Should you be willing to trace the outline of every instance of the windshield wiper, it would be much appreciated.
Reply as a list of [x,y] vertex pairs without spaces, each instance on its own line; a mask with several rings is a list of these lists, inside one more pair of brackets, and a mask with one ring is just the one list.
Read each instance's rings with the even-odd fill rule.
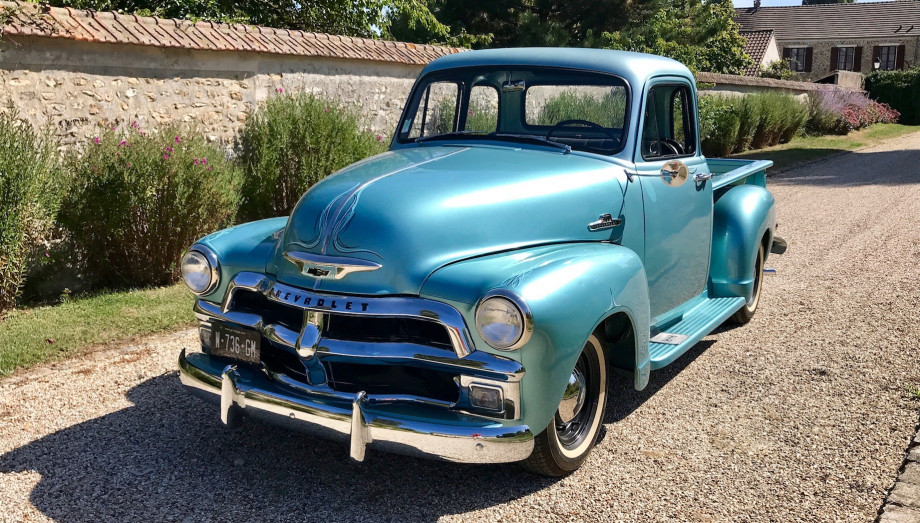
[[500,133],[492,133],[487,136],[491,138],[492,137],[514,141],[519,141],[551,146],[563,150],[566,154],[571,152],[571,148],[569,145],[544,138],[539,136],[522,134]]

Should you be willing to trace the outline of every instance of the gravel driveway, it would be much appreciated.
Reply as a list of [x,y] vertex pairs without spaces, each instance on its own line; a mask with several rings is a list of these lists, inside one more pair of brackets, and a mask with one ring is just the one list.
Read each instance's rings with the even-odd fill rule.
[[747,327],[722,330],[708,337],[669,368],[654,373],[647,391],[635,392],[621,377],[614,383],[604,438],[582,469],[562,481],[533,477],[512,466],[463,466],[371,452],[363,465],[349,462],[345,445],[314,440],[250,421],[232,431],[223,429],[216,410],[181,391],[174,367],[179,348],[197,343],[193,330],[153,339],[137,346],[91,355],[0,381],[0,519],[233,521],[306,520],[526,520],[606,519],[710,521],[872,520],[896,474],[918,419],[918,403],[908,397],[906,386],[920,384],[920,133],[772,177],[770,184],[778,201],[780,233],[790,241],[789,253],[768,262],[780,275],[767,281],[759,313]]

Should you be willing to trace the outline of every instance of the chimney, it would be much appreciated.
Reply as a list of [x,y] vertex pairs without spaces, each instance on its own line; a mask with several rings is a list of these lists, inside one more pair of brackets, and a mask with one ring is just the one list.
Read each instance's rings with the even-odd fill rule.
[[755,11],[759,9],[761,6],[761,0],[754,0],[753,4],[753,8]]

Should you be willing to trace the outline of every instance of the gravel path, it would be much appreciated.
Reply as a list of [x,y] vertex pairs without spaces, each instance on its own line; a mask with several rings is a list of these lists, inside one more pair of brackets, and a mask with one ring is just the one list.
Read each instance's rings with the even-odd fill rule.
[[95,354],[0,381],[0,519],[235,521],[339,519],[556,520],[589,519],[722,521],[872,520],[896,475],[917,420],[918,403],[910,399],[904,388],[920,383],[920,295],[920,169],[920,133],[770,178],[779,205],[780,233],[790,241],[789,253],[768,261],[780,274],[766,282],[761,310],[749,326],[720,331],[704,340],[671,367],[654,373],[648,390],[635,393],[622,378],[614,383],[604,439],[583,468],[566,479],[552,480],[526,475],[513,466],[463,466],[370,452],[364,465],[349,463],[345,445],[320,441],[250,422],[231,432],[220,426],[217,411],[182,392],[174,368],[178,348],[196,344],[194,331],[182,332],[116,351]]

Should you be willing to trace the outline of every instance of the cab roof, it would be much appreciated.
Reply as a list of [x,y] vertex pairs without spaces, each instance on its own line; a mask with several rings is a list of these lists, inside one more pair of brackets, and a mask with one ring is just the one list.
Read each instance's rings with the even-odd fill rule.
[[618,75],[633,85],[642,85],[649,79],[655,76],[669,75],[685,77],[693,81],[693,76],[689,69],[678,61],[665,57],[649,54],[601,49],[573,48],[509,48],[471,51],[448,55],[435,60],[423,69],[422,74],[456,68],[484,66],[555,67],[597,72]]

